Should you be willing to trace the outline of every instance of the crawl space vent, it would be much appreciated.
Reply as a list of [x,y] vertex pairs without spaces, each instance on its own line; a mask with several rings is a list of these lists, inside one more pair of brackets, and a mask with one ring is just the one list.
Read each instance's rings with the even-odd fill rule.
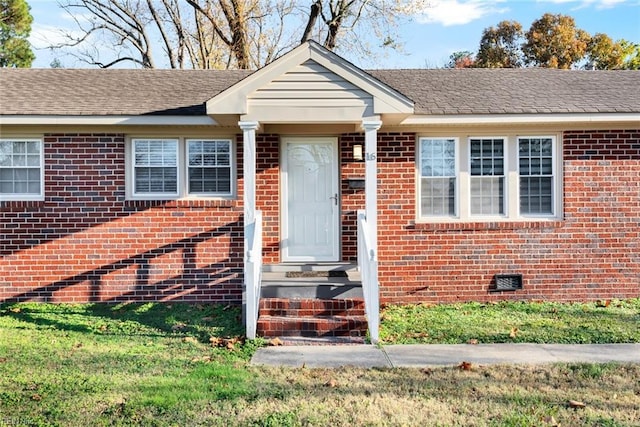
[[491,290],[494,291],[513,291],[517,290],[522,289],[522,274],[495,274],[495,283]]

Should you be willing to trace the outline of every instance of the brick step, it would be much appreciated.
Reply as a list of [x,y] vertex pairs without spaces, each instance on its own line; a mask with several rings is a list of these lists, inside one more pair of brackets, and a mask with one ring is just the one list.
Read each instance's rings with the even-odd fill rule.
[[364,300],[359,298],[335,299],[314,299],[264,298],[260,300],[260,316],[289,316],[293,317],[342,316],[365,316],[365,307]]
[[343,336],[365,336],[367,331],[367,321],[365,316],[337,316],[315,317],[295,317],[273,316],[265,315],[259,317],[257,327],[258,335],[265,337],[320,337]]

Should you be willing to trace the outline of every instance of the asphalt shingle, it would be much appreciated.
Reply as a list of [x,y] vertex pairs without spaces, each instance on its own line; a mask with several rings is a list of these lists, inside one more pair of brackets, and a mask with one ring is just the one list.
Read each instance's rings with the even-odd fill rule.
[[[415,101],[415,114],[438,115],[572,113],[640,113],[640,71],[590,71],[539,69],[443,69],[425,70],[409,69],[405,70],[371,70],[369,74]],[[75,69],[0,69],[0,115],[84,115],[101,116],[124,115],[205,115],[205,101],[252,73],[239,70],[167,70]]]

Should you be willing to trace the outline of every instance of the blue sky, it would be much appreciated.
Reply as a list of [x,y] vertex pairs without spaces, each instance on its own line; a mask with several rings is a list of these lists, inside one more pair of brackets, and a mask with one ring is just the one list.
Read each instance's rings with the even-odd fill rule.
[[[404,46],[404,53],[394,54],[369,62],[346,57],[358,65],[370,68],[410,68],[433,67],[445,65],[451,52],[466,50],[476,52],[483,29],[496,24],[503,20],[517,20],[526,30],[532,22],[547,12],[573,16],[578,27],[592,34],[605,33],[615,40],[624,39],[640,44],[640,0],[430,0],[431,6],[409,24],[403,25],[400,33]],[[72,21],[54,0],[28,0],[34,20],[30,40],[35,48],[36,58],[33,67],[47,68],[54,57],[46,46],[59,40],[59,29],[74,29]],[[59,57],[65,67],[87,67],[83,63],[64,57]]]

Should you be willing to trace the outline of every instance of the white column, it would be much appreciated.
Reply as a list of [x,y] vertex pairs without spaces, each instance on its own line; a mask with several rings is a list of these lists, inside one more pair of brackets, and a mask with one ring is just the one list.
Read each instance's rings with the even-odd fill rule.
[[369,226],[372,247],[377,253],[377,132],[383,123],[378,120],[364,120],[361,125],[365,131],[365,151],[364,155],[365,163],[365,207],[366,219]]
[[261,258],[257,260],[257,266],[254,254],[251,253],[256,231],[255,219],[256,215],[256,131],[260,123],[252,121],[241,121],[237,123],[243,132],[243,174],[244,190],[243,194],[244,216],[244,228],[243,237],[244,245],[243,268],[244,280],[243,303],[243,313],[245,320],[247,338],[255,339],[258,314],[259,290],[259,275],[255,271],[261,268]]
[[373,344],[377,344],[379,337],[379,324],[380,320],[379,311],[378,253],[377,195],[377,132],[383,123],[378,120],[364,120],[361,125],[365,131],[365,209],[367,232],[369,237],[371,258],[369,262],[366,283],[363,282],[363,289],[365,296],[365,306],[367,310],[368,327],[371,340]]
[[245,228],[249,224],[253,223],[255,219],[256,203],[256,131],[259,127],[259,123],[255,121],[240,121],[238,124],[243,132],[243,171],[244,193],[243,197],[244,215]]

